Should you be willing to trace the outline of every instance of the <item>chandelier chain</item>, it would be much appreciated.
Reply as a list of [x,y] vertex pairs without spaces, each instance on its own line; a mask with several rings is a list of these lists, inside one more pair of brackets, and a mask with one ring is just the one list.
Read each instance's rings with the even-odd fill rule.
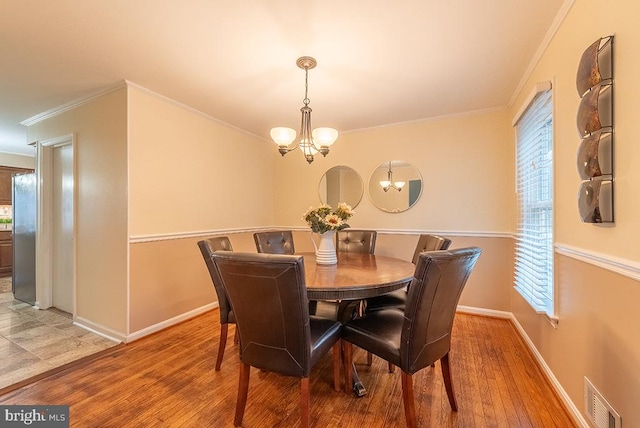
[[306,108],[310,102],[309,98],[308,97],[308,67],[305,67],[305,98],[302,100]]

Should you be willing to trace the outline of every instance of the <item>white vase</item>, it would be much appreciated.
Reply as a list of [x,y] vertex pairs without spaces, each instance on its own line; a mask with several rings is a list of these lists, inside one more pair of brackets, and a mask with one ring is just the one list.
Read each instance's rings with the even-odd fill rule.
[[318,234],[319,238],[319,243],[316,247],[315,241],[311,239],[314,244],[316,256],[316,264],[321,265],[330,265],[337,264],[337,258],[335,246],[334,241],[335,230],[331,230],[321,234]]

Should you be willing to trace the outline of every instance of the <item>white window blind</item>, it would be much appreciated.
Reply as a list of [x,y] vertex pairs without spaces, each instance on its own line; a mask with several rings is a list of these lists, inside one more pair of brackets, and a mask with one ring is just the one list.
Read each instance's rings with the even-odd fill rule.
[[516,245],[515,272],[515,287],[537,312],[545,313],[552,319],[554,315],[553,233],[552,193],[553,185],[552,90],[546,90],[537,94],[516,123],[517,154],[516,159],[516,182],[518,201],[518,225]]

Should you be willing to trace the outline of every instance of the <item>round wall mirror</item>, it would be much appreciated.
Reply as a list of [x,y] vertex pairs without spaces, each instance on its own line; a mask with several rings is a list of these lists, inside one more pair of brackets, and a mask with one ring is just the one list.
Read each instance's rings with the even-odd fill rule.
[[423,182],[420,172],[412,165],[404,161],[392,160],[380,164],[373,172],[369,181],[369,194],[373,204],[378,208],[383,211],[391,213],[397,213],[405,211],[412,207],[418,200],[422,194]]
[[339,202],[344,202],[354,208],[358,205],[363,195],[364,187],[362,179],[358,173],[350,167],[340,165],[331,168],[325,172],[320,181],[319,186],[319,195],[321,202],[336,207]]

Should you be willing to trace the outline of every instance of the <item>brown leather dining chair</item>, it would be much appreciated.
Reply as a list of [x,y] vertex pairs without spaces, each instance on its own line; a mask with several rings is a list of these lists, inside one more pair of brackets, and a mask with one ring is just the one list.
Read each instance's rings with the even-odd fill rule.
[[332,347],[334,389],[338,391],[340,386],[341,324],[336,321],[309,315],[303,258],[298,256],[246,253],[215,252],[211,257],[234,310],[240,337],[239,385],[234,422],[236,427],[242,424],[248,394],[250,367],[300,378],[301,395],[300,400],[301,424],[304,428],[309,426],[310,385],[309,378],[311,370]]
[[[407,290],[401,289],[388,294],[367,299],[365,310],[369,312],[392,307],[404,310],[406,304]],[[427,234],[420,234],[412,259],[412,263],[416,264],[419,256],[423,252],[428,251],[445,250],[449,248],[451,244],[451,240],[442,236]]]
[[[367,299],[365,302],[365,311],[370,312],[390,308],[395,308],[404,311],[406,303],[408,288],[395,291],[391,293]],[[441,236],[428,234],[420,234],[412,260],[412,264],[417,264],[419,256],[422,252],[429,251],[444,250],[448,249],[451,243],[450,239]],[[371,353],[367,353],[367,364],[372,365],[372,357]],[[395,371],[395,366],[389,362],[388,369],[391,374]]]
[[[235,316],[230,306],[221,282],[214,279],[216,277],[213,264],[211,257],[215,251],[234,251],[229,238],[224,236],[202,240],[197,243],[204,259],[211,277],[218,300],[220,319],[220,335],[218,351],[215,369],[216,371],[220,370],[226,345],[229,324],[235,324]],[[237,333],[234,340],[237,344]]]
[[[336,232],[336,250],[338,255],[347,253],[374,254],[377,236],[377,231],[371,230],[343,229]],[[356,313],[353,311],[358,311],[361,306],[361,301],[343,301],[336,304],[337,319],[342,320],[351,318],[351,313]],[[330,305],[334,302],[323,302],[318,305]]]
[[374,254],[377,235],[377,231],[369,230],[343,229],[336,232],[336,249],[338,253],[357,253]]
[[258,253],[277,254],[286,254],[290,255],[295,254],[295,250],[292,231],[270,231],[268,232],[258,232],[253,234],[256,247]]
[[420,234],[412,260],[413,265],[417,263],[420,253],[428,251],[443,250],[447,250],[451,244],[451,240],[447,238],[438,235],[426,234]]
[[[413,391],[413,375],[422,369],[440,360],[445,387],[452,410],[457,411],[457,404],[452,381],[449,354],[451,346],[451,335],[456,308],[462,291],[481,253],[481,248],[471,247],[449,251],[422,252],[419,256],[414,275],[409,290],[405,312],[390,308],[367,313],[364,317],[352,320],[343,325],[344,367],[351,367],[352,355],[352,344],[371,352],[401,369],[401,375],[405,416],[407,427],[412,428],[417,427],[417,422]],[[345,370],[347,386],[351,382],[349,370]]]

